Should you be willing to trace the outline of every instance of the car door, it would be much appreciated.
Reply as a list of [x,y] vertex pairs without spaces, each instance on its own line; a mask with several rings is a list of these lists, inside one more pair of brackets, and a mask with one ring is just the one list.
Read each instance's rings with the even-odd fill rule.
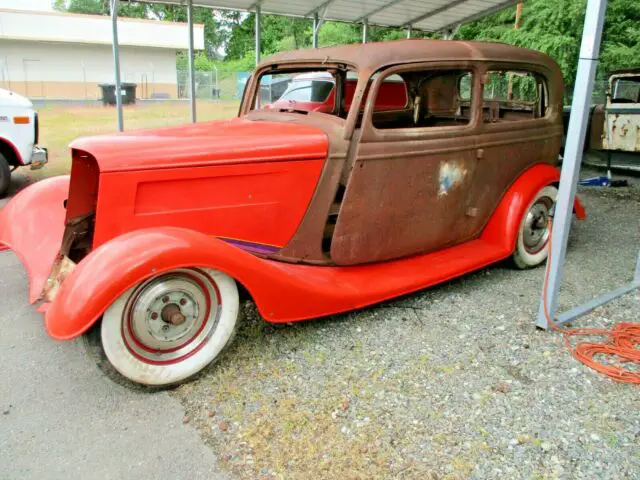
[[469,193],[468,208],[475,213],[467,223],[466,237],[474,237],[480,234],[507,189],[525,170],[539,163],[556,164],[562,139],[562,80],[543,67],[531,65],[487,63],[481,68],[483,108],[478,140],[476,146],[480,155],[472,188]]
[[[480,85],[473,62],[405,65],[388,69],[373,82],[364,112],[361,128],[355,132],[351,158],[351,169],[340,208],[330,248],[331,259],[338,265],[349,265],[393,259],[436,250],[460,242],[466,229],[469,190],[473,181],[477,159],[476,136],[479,119],[476,97],[480,95]],[[408,91],[408,115],[397,112],[391,119],[387,111],[376,112],[377,96],[386,77],[398,73],[405,81]],[[461,95],[461,79],[470,77],[467,87],[468,100]]]

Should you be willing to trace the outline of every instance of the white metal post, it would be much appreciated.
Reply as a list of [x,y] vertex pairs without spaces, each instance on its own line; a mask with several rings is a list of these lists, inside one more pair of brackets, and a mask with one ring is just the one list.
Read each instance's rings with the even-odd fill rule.
[[[550,318],[555,318],[559,288],[561,282],[567,244],[573,213],[573,207],[577,186],[592,94],[599,53],[607,0],[588,0],[577,72],[562,169],[553,225],[552,240],[553,250],[550,260],[548,284],[546,286],[547,305]],[[544,309],[545,290],[544,285],[536,326],[543,328],[548,327]]]
[[312,47],[314,48],[318,48],[318,44],[319,26],[320,28],[319,21],[319,16],[318,12],[315,12],[313,16],[313,28]]
[[411,39],[412,35],[412,27],[410,24],[407,29],[407,39]]
[[187,0],[187,15],[189,35],[188,62],[189,76],[188,74],[189,88],[189,94],[191,113],[191,119],[194,124],[197,120],[196,111],[196,96],[195,79],[194,48],[194,37],[193,14],[193,0]]
[[117,19],[119,4],[119,0],[111,0],[112,39],[112,43],[114,62],[115,84],[115,93],[117,113],[118,131],[124,131],[123,118],[123,113],[121,93],[121,83],[120,60],[120,53],[118,39]]
[[368,42],[369,36],[369,23],[367,18],[366,17],[363,21],[362,34],[362,43],[366,44]]
[[256,5],[255,10],[255,45],[256,65],[260,63],[261,57],[261,9],[260,5]]

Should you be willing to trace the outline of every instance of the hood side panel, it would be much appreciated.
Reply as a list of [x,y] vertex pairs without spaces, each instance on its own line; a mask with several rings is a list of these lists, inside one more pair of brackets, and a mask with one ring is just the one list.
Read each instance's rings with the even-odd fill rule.
[[285,245],[294,234],[303,217],[318,182],[325,159],[315,160],[208,166],[197,168],[179,168],[121,172],[101,173],[100,179],[93,247],[97,248],[101,244],[117,236],[135,229],[164,226],[182,227],[230,240],[239,240],[278,249]]

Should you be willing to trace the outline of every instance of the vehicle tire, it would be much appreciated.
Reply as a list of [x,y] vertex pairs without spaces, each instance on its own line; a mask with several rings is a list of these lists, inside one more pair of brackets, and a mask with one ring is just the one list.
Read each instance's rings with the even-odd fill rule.
[[224,348],[232,342],[241,314],[237,284],[231,277],[217,270],[192,268],[176,270],[151,278],[127,290],[105,311],[99,330],[99,342],[96,327],[84,335],[88,349],[102,371],[110,378],[118,383],[139,388],[143,386],[154,389],[173,387],[191,378],[219,357]]
[[9,164],[6,158],[0,153],[0,198],[4,197],[8,190],[10,185],[11,177],[11,172]]
[[520,269],[526,269],[535,267],[541,265],[546,261],[548,254],[547,246],[550,234],[549,223],[549,219],[552,208],[556,201],[558,191],[555,186],[546,186],[538,192],[529,206],[521,222],[518,234],[515,250],[512,257],[513,264]]

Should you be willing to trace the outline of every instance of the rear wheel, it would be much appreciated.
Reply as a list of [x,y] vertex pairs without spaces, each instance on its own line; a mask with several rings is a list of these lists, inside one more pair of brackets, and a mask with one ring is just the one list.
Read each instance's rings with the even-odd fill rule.
[[549,221],[551,212],[556,200],[558,191],[556,187],[552,186],[546,186],[538,192],[530,205],[521,222],[515,250],[512,257],[513,262],[517,268],[523,269],[532,268],[544,263],[548,255],[548,251],[547,246],[550,234]]
[[11,172],[9,164],[6,158],[0,153],[0,197],[3,197],[6,193],[10,185],[11,176]]
[[[238,290],[235,280],[220,271],[196,268],[175,270],[150,279],[130,289],[120,296],[104,313],[100,329],[101,346],[108,363],[101,368],[113,378],[113,369],[129,381],[152,387],[168,387],[176,385],[195,375],[216,359],[233,338],[240,314]],[[96,332],[90,332],[86,339],[95,346]]]

